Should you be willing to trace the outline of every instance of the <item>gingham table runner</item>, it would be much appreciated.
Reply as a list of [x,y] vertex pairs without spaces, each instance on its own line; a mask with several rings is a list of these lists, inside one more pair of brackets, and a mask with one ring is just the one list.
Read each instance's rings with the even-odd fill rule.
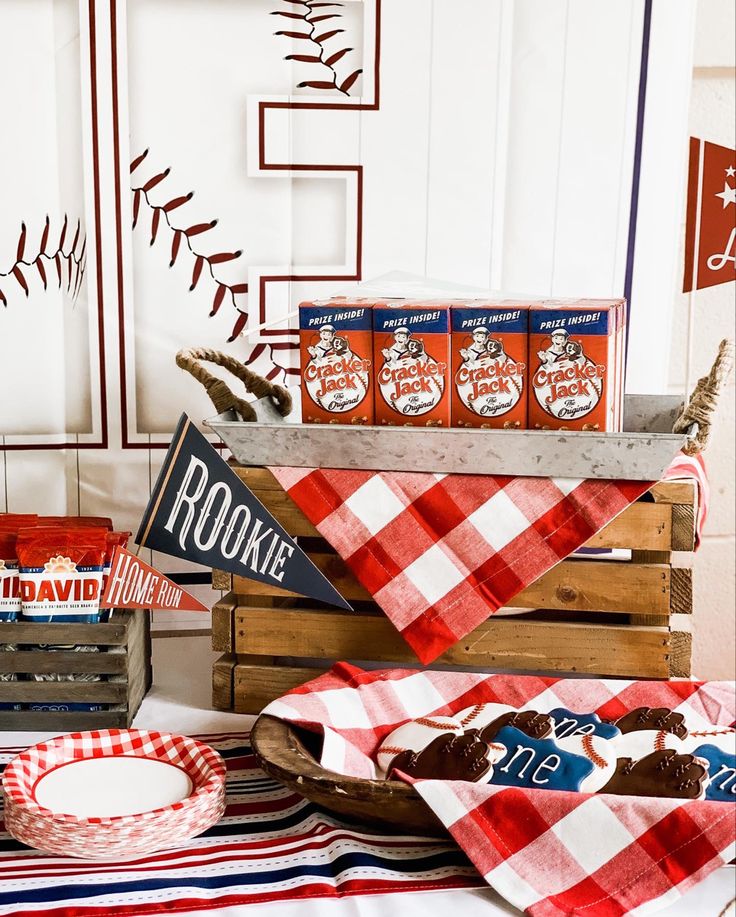
[[[414,785],[490,885],[515,906],[536,917],[561,917],[574,914],[589,917],[617,917],[624,914],[646,915],[674,902],[686,891],[736,855],[736,811],[731,803],[643,798],[478,785],[461,781],[421,780]],[[644,682],[615,680],[563,679],[501,675],[491,676],[451,672],[365,671],[340,662],[330,672],[275,701],[263,711],[325,733],[322,763],[332,770],[358,777],[374,776],[372,756],[385,736],[400,723],[426,715],[449,715],[476,703],[498,702],[545,713],[558,706],[579,712],[595,712],[603,719],[613,719],[641,705],[670,707],[684,715],[691,731],[712,724],[732,726],[736,713],[736,692],[733,682]]]
[[[177,848],[122,861],[102,862],[48,856],[23,846],[8,835],[0,821],[0,915],[7,917],[122,917],[126,915],[164,914],[265,902],[396,892],[481,887],[485,883],[463,853],[450,841],[396,835],[387,837],[345,824],[267,777],[259,768],[243,733],[196,737],[215,748],[227,762],[227,808],[221,821],[206,833]],[[0,749],[0,770],[21,749]]]
[[[339,553],[424,664],[428,664],[562,560],[581,547],[656,482],[646,482],[361,471],[273,467],[270,471],[324,538]],[[664,479],[691,478],[700,486],[698,531],[705,521],[708,491],[703,458],[680,455],[663,475]]]

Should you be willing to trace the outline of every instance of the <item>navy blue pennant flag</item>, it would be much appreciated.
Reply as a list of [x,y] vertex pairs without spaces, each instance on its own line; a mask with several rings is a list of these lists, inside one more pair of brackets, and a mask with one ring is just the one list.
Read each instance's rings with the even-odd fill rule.
[[136,537],[139,545],[274,586],[348,610],[352,608],[223,459],[184,413],[179,422]]

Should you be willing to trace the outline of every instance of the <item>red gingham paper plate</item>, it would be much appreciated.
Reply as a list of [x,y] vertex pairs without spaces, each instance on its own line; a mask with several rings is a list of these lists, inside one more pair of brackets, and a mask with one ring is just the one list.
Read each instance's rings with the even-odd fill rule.
[[[225,795],[225,764],[219,754],[211,748],[188,737],[151,731],[110,729],[64,735],[33,746],[14,758],[6,768],[2,781],[6,829],[20,842],[49,853],[75,857],[104,859],[135,856],[177,845],[207,830],[223,815]],[[170,765],[184,772],[191,782],[190,794],[174,803],[134,814],[90,816],[83,817],[43,807],[36,797],[37,788],[44,777],[73,762],[116,757],[144,759]]]

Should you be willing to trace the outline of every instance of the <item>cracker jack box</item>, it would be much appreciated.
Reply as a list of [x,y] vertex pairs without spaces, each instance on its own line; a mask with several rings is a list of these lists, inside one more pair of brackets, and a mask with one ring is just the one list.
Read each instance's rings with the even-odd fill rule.
[[529,354],[530,380],[528,400],[528,423],[530,429],[560,429],[616,432],[620,429],[622,390],[621,358],[623,309],[621,300],[558,300],[532,305],[529,315]]
[[376,424],[391,425],[450,427],[450,337],[449,330],[450,304],[446,302],[429,302],[404,302],[374,307],[373,318],[374,373],[376,394]]
[[302,303],[299,307],[300,348],[302,401],[302,422],[309,423],[372,424],[374,420],[374,398],[372,364],[372,300],[337,299]]
[[472,302],[462,305],[453,305],[451,309],[452,361],[452,426],[459,427],[525,429],[527,425],[527,393],[528,381],[527,364],[529,303],[509,303]]

